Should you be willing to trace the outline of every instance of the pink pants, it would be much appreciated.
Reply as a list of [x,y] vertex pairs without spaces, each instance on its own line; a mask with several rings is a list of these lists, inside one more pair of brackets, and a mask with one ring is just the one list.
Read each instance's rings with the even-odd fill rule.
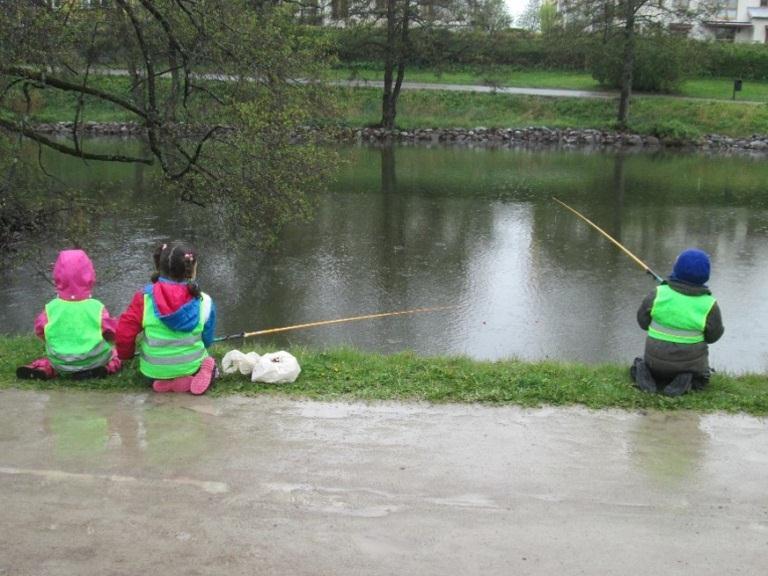
[[[43,357],[36,360],[29,364],[28,367],[45,372],[46,376],[50,378],[56,377],[57,373],[47,357]],[[105,367],[108,374],[115,374],[121,369],[122,362],[118,356],[116,350],[113,349],[111,358]]]

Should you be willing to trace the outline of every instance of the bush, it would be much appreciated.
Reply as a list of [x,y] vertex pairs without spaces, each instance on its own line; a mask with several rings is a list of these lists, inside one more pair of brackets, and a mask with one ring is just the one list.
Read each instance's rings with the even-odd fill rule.
[[[454,31],[442,28],[438,29],[415,29],[411,31],[411,41],[414,48],[408,64],[433,68],[449,65],[509,65],[524,69],[544,69],[585,70],[589,57],[591,39],[582,35],[560,33],[549,36],[536,35],[527,31],[516,29],[503,30],[492,34],[467,30]],[[325,32],[334,35],[339,61],[348,64],[358,62],[374,62],[380,65],[383,61],[382,48],[385,30],[378,28],[351,26],[343,29],[335,29]]]
[[[637,37],[633,75],[633,89],[640,91],[669,93],[676,91],[683,80],[697,74],[700,68],[695,42],[684,38],[663,34]],[[618,39],[611,42],[594,45],[590,65],[593,77],[604,86],[620,88],[623,63],[623,39]]]
[[704,44],[700,47],[706,53],[704,71],[713,76],[739,78],[755,80],[768,80],[768,47],[762,44],[737,44],[714,42]]
[[[502,65],[524,69],[589,70],[598,81],[607,86],[619,86],[622,49],[620,38],[605,44],[597,36],[590,36],[566,27],[545,36],[518,29],[508,29],[493,33],[466,30],[430,29],[417,28],[410,31],[414,47],[409,65],[436,68],[457,65],[485,66]],[[637,37],[637,52],[634,73],[636,90],[653,92],[673,92],[682,80],[698,73],[754,80],[768,80],[768,48],[764,45],[702,42],[659,32]],[[385,29],[365,26],[350,26],[345,29],[310,27],[311,33],[322,35],[335,47],[338,58],[344,64],[364,63],[382,66]]]

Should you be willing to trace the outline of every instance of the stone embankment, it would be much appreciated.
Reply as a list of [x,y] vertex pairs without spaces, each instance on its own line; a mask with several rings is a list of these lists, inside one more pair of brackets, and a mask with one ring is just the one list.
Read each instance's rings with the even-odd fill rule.
[[[454,128],[425,128],[410,130],[387,130],[379,128],[339,128],[332,131],[333,139],[344,142],[379,144],[391,142],[425,145],[436,144],[467,146],[505,147],[534,146],[571,147],[657,148],[662,147],[680,147],[704,150],[768,152],[768,135],[753,135],[748,138],[735,138],[714,134],[707,135],[695,140],[685,140],[594,129],[564,129],[540,127],[512,128],[489,128],[480,127],[472,129]],[[96,136],[140,136],[143,132],[143,126],[132,123],[102,123],[88,122],[81,125],[81,134]],[[72,131],[72,122],[37,124],[36,129],[41,133],[66,135]],[[205,132],[208,128],[179,125],[178,133],[191,135]],[[310,133],[317,135],[326,134],[322,129],[304,128],[299,136]]]

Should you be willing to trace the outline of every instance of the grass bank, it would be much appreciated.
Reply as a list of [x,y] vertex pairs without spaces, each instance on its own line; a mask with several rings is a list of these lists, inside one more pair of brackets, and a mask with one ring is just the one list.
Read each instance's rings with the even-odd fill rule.
[[[642,393],[631,387],[626,367],[613,365],[588,365],[558,362],[524,362],[518,361],[482,362],[461,358],[426,358],[407,353],[386,356],[347,349],[324,351],[292,349],[302,367],[302,373],[295,383],[287,385],[254,384],[242,375],[227,375],[217,383],[211,394],[273,395],[324,400],[383,400],[501,404],[513,404],[532,407],[546,405],[582,405],[592,408],[611,408],[743,412],[755,415],[768,415],[768,377],[761,375],[730,376],[725,374],[715,375],[708,390],[678,398],[670,398]],[[41,343],[30,337],[0,337],[0,388],[41,389],[71,388],[85,390],[144,392],[149,389],[130,362],[119,375],[102,380],[74,381],[61,379],[50,381],[20,381],[15,378],[15,367],[43,353]],[[220,346],[213,351],[220,359],[228,348]],[[267,346],[258,351],[264,352],[271,347]]]
[[[397,124],[404,129],[427,127],[455,127],[459,128],[547,126],[553,128],[591,128],[609,130],[615,129],[616,101],[611,99],[554,98],[544,97],[429,91],[404,91],[399,98]],[[736,105],[726,102],[688,100],[655,96],[633,98],[630,116],[630,130],[637,133],[686,138],[693,138],[708,133],[747,138],[756,133],[768,133],[768,105]],[[338,89],[340,108],[344,110],[343,121],[354,126],[374,124],[380,120],[381,94],[376,89]]]
[[[398,126],[405,129],[420,128],[449,128],[546,126],[556,128],[590,128],[611,130],[615,128],[616,101],[609,99],[547,98],[543,97],[433,91],[403,91],[398,106]],[[755,133],[768,133],[768,106],[684,99],[654,96],[634,98],[630,116],[630,127],[633,132],[682,139],[692,139],[706,133],[716,133],[734,137],[749,137]],[[334,88],[339,116],[317,120],[356,126],[372,125],[380,120],[381,94],[378,89],[348,88]],[[36,93],[31,116],[37,122],[71,121],[74,117],[76,101],[73,95],[50,90]],[[84,120],[103,122],[121,122],[130,119],[129,115],[104,100],[87,98]],[[116,90],[128,90],[129,79],[119,77],[101,77],[104,87]]]

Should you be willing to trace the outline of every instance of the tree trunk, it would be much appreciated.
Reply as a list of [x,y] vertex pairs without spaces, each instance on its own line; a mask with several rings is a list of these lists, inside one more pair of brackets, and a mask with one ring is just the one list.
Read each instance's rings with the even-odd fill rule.
[[387,44],[384,66],[384,90],[382,104],[382,114],[381,127],[391,130],[395,128],[397,101],[399,97],[404,76],[408,48],[410,13],[410,0],[403,0],[403,5],[400,26],[400,33],[398,39],[397,0],[386,0],[387,18]]
[[384,65],[384,82],[382,104],[382,113],[381,126],[386,129],[390,130],[394,128],[396,113],[396,98],[393,92],[393,80],[397,39],[396,38],[396,0],[386,0],[386,18],[387,26],[386,49]]
[[626,5],[624,38],[623,65],[621,79],[621,90],[617,122],[618,120],[618,127],[622,130],[627,128],[633,77],[633,71],[635,52],[635,3],[631,0],[625,0]]
[[409,31],[410,11],[409,0],[404,0],[401,28],[401,36],[397,54],[397,76],[392,94],[393,100],[396,103],[400,93],[405,71],[405,64],[408,51],[408,39]]

